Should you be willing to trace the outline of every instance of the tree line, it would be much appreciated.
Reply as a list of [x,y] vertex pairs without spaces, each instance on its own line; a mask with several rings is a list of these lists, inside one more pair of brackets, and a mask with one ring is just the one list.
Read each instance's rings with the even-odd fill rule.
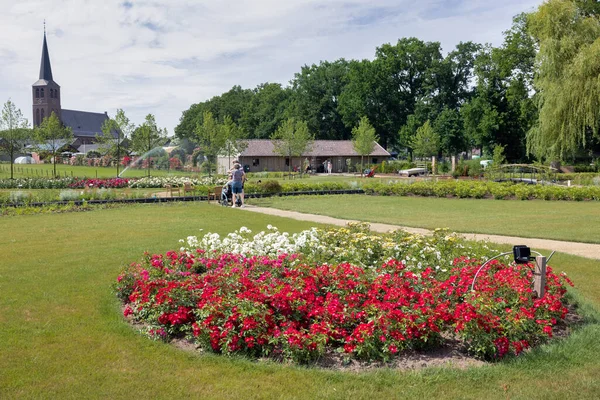
[[236,86],[223,94],[193,105],[183,113],[175,132],[175,137],[193,139],[207,111],[219,122],[229,118],[248,138],[267,139],[289,118],[304,121],[315,139],[351,139],[353,130],[365,116],[372,125],[383,147],[418,156],[453,155],[477,149],[491,156],[495,147],[502,148],[509,161],[571,159],[598,149],[598,97],[594,80],[600,63],[594,53],[600,33],[598,2],[589,0],[548,0],[533,13],[516,15],[509,29],[503,33],[503,42],[499,47],[471,42],[460,43],[444,56],[439,42],[429,42],[414,38],[401,38],[394,44],[384,44],[376,48],[374,59],[323,61],[317,64],[303,66],[286,86],[276,83],[264,83],[251,90]]

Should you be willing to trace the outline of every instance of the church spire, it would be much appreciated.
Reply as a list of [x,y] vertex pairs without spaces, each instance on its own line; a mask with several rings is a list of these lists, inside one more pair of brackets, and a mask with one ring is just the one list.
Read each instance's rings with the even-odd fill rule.
[[48,81],[53,81],[52,73],[49,55],[46,37],[45,22],[44,20],[44,35],[41,62],[39,78]]

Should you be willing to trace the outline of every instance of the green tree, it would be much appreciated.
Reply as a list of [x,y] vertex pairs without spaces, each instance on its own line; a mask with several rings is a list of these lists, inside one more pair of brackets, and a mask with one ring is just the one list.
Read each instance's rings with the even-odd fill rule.
[[222,152],[225,147],[227,138],[225,137],[224,130],[214,118],[212,113],[207,111],[203,116],[203,123],[197,125],[196,132],[196,139],[200,146],[207,160],[205,166],[208,172],[210,177],[216,164],[216,157]]
[[439,42],[424,42],[415,38],[402,38],[395,45],[385,44],[376,49],[376,57],[372,62],[367,60],[350,62],[347,77],[348,81],[340,97],[340,112],[347,126],[356,126],[362,116],[367,116],[380,136],[381,144],[385,147],[390,147],[396,144],[401,127],[406,124],[409,115],[414,114],[416,105],[419,101],[429,93],[429,84],[433,78],[434,68],[442,58]]
[[495,145],[493,149],[493,155],[492,160],[493,166],[494,168],[498,168],[503,164],[506,162],[506,158],[504,154],[504,146],[499,145]]
[[352,142],[354,150],[361,156],[361,178],[364,170],[364,156],[368,156],[374,151],[375,143],[379,141],[379,137],[376,132],[375,128],[370,124],[369,119],[364,115],[360,120],[359,124],[352,131]]
[[60,149],[69,144],[73,138],[73,134],[70,127],[65,127],[53,111],[50,116],[45,118],[39,126],[35,128],[34,133],[38,147],[49,152],[52,156],[53,160],[53,173],[56,177],[56,166],[57,156]]
[[7,154],[10,159],[10,179],[14,179],[13,173],[15,156],[23,151],[28,142],[31,138],[32,134],[31,129],[29,129],[28,121],[23,117],[20,109],[17,109],[13,102],[9,99],[4,105],[0,119],[0,151]]
[[293,157],[300,157],[312,144],[314,137],[309,130],[306,122],[289,118],[281,124],[275,133],[270,137],[274,142],[274,149],[276,153],[289,158],[289,171],[291,174],[292,166],[292,161]]
[[[167,134],[166,129],[161,129],[157,127],[154,115],[148,114],[145,119],[144,123],[138,126],[131,134],[131,146],[133,151],[137,153],[142,158],[151,157],[155,151],[157,154],[161,151],[166,139]],[[150,176],[151,160],[150,158],[147,163],[147,175]]]
[[495,145],[505,146],[507,158],[511,160],[521,160],[526,158],[526,133],[536,119],[535,107],[532,97],[532,82],[534,71],[535,43],[527,31],[527,19],[521,14],[514,18],[512,27],[504,33],[504,41],[502,46],[498,48],[487,46],[481,49],[475,61],[475,70],[476,85],[472,98],[461,106],[461,113],[466,137],[470,148],[476,147],[487,153],[491,153]]
[[294,117],[306,121],[310,131],[315,133],[316,139],[327,140],[338,140],[349,139],[352,131],[346,126],[338,109],[339,98],[346,84],[346,76],[348,72],[348,61],[341,59],[334,62],[321,61],[319,65],[303,66],[300,72],[295,74],[292,84],[292,112]]
[[433,127],[435,131],[439,134],[440,140],[440,149],[443,154],[448,155],[455,155],[468,149],[464,132],[463,121],[459,111],[449,108],[445,108],[438,116],[434,122]]
[[263,83],[253,90],[254,95],[244,111],[238,124],[243,131],[247,133],[249,138],[268,139],[289,116],[289,112],[292,93],[291,88],[283,88],[279,83]]
[[122,109],[118,109],[114,119],[110,118],[103,123],[102,130],[103,134],[96,137],[99,144],[99,150],[101,153],[108,154],[116,158],[117,176],[119,176],[119,170],[121,157],[126,154],[126,150],[123,146],[123,141],[131,135],[135,129],[135,125],[128,119]]
[[440,139],[438,133],[432,128],[429,119],[425,124],[418,129],[415,136],[412,141],[411,146],[414,152],[415,156],[420,157],[424,157],[436,155],[438,154],[440,145]]
[[596,16],[596,17],[600,16],[600,2],[597,0],[575,0],[575,3],[579,9],[584,15],[589,16]]
[[537,57],[539,68],[534,82],[539,98],[539,122],[528,132],[527,143],[528,151],[534,154],[538,159],[551,158],[564,159],[573,157],[580,148],[589,148],[593,140],[599,138],[598,128],[600,123],[600,81],[597,77],[600,73],[600,21],[596,15],[589,15],[578,8],[576,3],[570,0],[549,0],[541,5],[536,12],[531,14],[528,22],[530,31],[540,45]]
[[244,140],[245,138],[244,132],[234,123],[231,117],[226,116],[223,124],[220,124],[219,128],[224,139],[224,145],[220,152],[220,154],[228,157],[228,165],[231,165],[231,157],[240,153],[247,147],[247,141]]

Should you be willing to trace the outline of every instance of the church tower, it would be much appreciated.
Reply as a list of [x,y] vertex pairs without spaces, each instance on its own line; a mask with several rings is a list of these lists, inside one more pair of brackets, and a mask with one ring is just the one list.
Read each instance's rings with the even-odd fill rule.
[[33,127],[39,126],[44,119],[50,116],[53,111],[61,120],[60,87],[53,79],[48,49],[46,37],[45,24],[44,25],[44,33],[39,80],[32,85],[33,111]]

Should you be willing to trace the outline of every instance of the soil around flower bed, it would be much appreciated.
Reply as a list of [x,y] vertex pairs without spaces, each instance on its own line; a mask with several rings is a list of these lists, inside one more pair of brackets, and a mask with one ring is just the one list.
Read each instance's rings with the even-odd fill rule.
[[[414,371],[429,368],[450,368],[462,370],[494,364],[474,357],[470,355],[464,343],[453,337],[446,337],[439,347],[419,351],[413,350],[404,351],[388,362],[380,361],[365,361],[353,358],[347,358],[344,354],[330,350],[320,359],[306,365],[310,367],[345,372],[364,372],[379,369],[391,369],[401,371]],[[550,343],[567,338],[576,328],[584,324],[586,320],[577,311],[577,305],[567,304],[568,312],[563,321],[553,327],[553,338],[547,343]],[[200,346],[184,338],[174,338],[168,343],[181,350],[192,353],[201,354],[206,353]],[[147,326],[146,324],[136,321],[131,317],[124,317],[135,330],[141,330]],[[284,362],[280,359],[274,357],[257,359],[256,362],[278,362],[284,364],[292,364],[292,361]],[[523,357],[532,349],[524,351]],[[122,313],[125,309],[125,304],[121,308]]]

